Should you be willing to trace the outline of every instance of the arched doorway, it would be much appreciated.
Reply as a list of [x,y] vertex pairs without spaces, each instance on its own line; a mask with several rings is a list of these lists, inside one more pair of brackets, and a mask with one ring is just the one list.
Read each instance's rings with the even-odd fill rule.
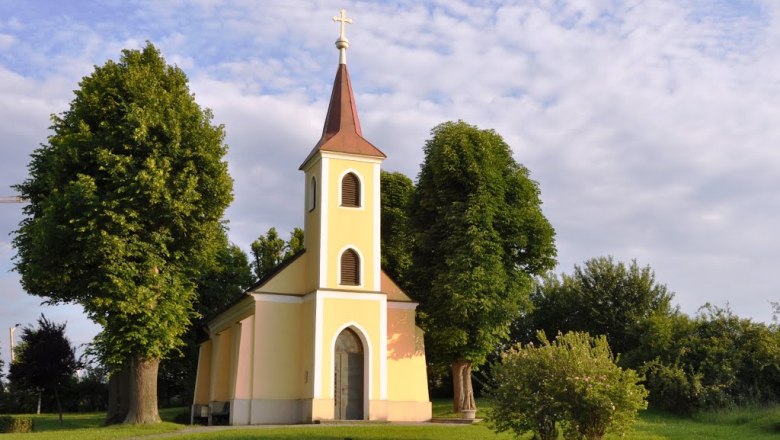
[[335,346],[334,374],[335,420],[362,420],[364,416],[363,406],[364,402],[364,352],[363,345],[358,335],[352,329],[346,328],[338,336]]

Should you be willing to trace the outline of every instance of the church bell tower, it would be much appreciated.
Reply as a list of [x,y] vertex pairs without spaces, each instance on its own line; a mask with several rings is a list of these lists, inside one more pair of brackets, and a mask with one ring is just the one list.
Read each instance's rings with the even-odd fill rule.
[[341,23],[341,33],[336,43],[339,54],[339,62],[321,138],[299,168],[305,173],[306,196],[305,201],[305,247],[310,255],[308,284],[316,289],[326,289],[354,291],[379,291],[381,282],[380,251],[380,165],[387,156],[363,137],[346,62],[346,53],[349,43],[345,36],[345,26],[352,21],[346,18],[342,9],[340,17],[333,18]]

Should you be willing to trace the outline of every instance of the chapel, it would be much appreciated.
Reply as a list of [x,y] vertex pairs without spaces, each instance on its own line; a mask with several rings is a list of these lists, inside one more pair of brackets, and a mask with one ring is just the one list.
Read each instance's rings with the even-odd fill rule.
[[415,325],[415,304],[380,267],[380,167],[386,155],[363,137],[346,62],[347,39],[343,30],[350,21],[343,12],[333,20],[341,23],[341,33],[335,45],[339,51],[339,62],[321,137],[300,165],[305,187],[304,215],[305,249],[250,287],[238,301],[208,322],[209,339],[200,345],[192,417],[225,418],[231,425],[308,423],[335,420],[425,421],[431,418],[422,330]]

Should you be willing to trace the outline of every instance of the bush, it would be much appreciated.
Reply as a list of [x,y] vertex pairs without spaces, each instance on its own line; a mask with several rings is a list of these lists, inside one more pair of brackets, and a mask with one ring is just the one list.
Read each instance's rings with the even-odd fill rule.
[[493,410],[488,416],[492,428],[497,431],[513,431],[519,436],[531,429],[538,440],[551,440],[556,438],[558,433],[557,422],[562,426],[565,439],[601,439],[608,430],[621,435],[635,420],[638,410],[646,408],[647,391],[639,384],[640,378],[635,371],[618,367],[605,337],[593,338],[586,333],[573,332],[558,336],[555,341],[549,342],[543,333],[539,333],[540,347],[518,345],[502,355],[501,362],[492,366],[492,386],[489,391],[494,400]]
[[645,383],[649,393],[649,403],[654,408],[677,413],[690,413],[700,406],[703,396],[703,388],[701,382],[701,375],[686,373],[679,365],[667,365],[655,360],[644,365],[643,369],[646,379]]
[[33,426],[32,418],[28,416],[23,416],[9,415],[7,416],[0,416],[0,433],[25,433],[32,432]]
[[721,308],[706,304],[694,319],[681,315],[675,315],[665,323],[660,319],[645,326],[644,350],[650,360],[639,369],[645,374],[651,407],[681,413],[748,405],[762,405],[780,402],[780,326],[754,322],[734,315],[728,307]]

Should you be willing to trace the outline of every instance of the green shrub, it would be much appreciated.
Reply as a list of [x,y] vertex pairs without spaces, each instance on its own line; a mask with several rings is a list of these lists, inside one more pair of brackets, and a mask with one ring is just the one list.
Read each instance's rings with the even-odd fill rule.
[[780,326],[754,322],[734,315],[728,307],[721,308],[706,304],[694,319],[677,314],[666,322],[662,319],[647,323],[643,331],[646,336],[642,342],[646,347],[643,351],[649,360],[639,369],[645,374],[651,407],[672,411],[676,413],[692,413],[699,410],[719,409],[747,405],[762,405],[780,402]]
[[701,375],[688,373],[681,367],[677,365],[667,365],[655,360],[644,365],[642,369],[646,378],[645,384],[650,394],[648,399],[651,407],[677,413],[690,413],[701,405],[704,391],[701,382]]
[[557,400],[557,396],[549,392],[552,383],[559,382],[561,378],[553,377],[561,371],[550,367],[556,364],[554,351],[547,349],[534,349],[533,344],[523,347],[519,344],[502,355],[501,362],[493,365],[491,372],[491,385],[488,389],[488,393],[495,403],[488,415],[490,426],[498,432],[512,431],[519,436],[528,431],[533,431],[537,440],[552,440],[557,438],[558,431],[556,425],[564,409],[563,404]]
[[542,332],[538,336],[542,346],[518,345],[503,354],[500,362],[492,367],[492,386],[489,391],[494,400],[494,407],[488,417],[492,428],[497,431],[512,431],[519,435],[531,430],[538,440],[551,440],[557,437],[556,421],[560,423],[566,439],[601,439],[608,430],[621,435],[633,422],[639,410],[646,408],[647,391],[639,384],[640,378],[635,371],[621,368],[617,365],[605,337],[593,338],[586,333],[571,332],[560,336],[550,343]]
[[32,418],[28,416],[7,415],[3,416],[0,416],[0,433],[23,433],[32,432],[33,426]]

